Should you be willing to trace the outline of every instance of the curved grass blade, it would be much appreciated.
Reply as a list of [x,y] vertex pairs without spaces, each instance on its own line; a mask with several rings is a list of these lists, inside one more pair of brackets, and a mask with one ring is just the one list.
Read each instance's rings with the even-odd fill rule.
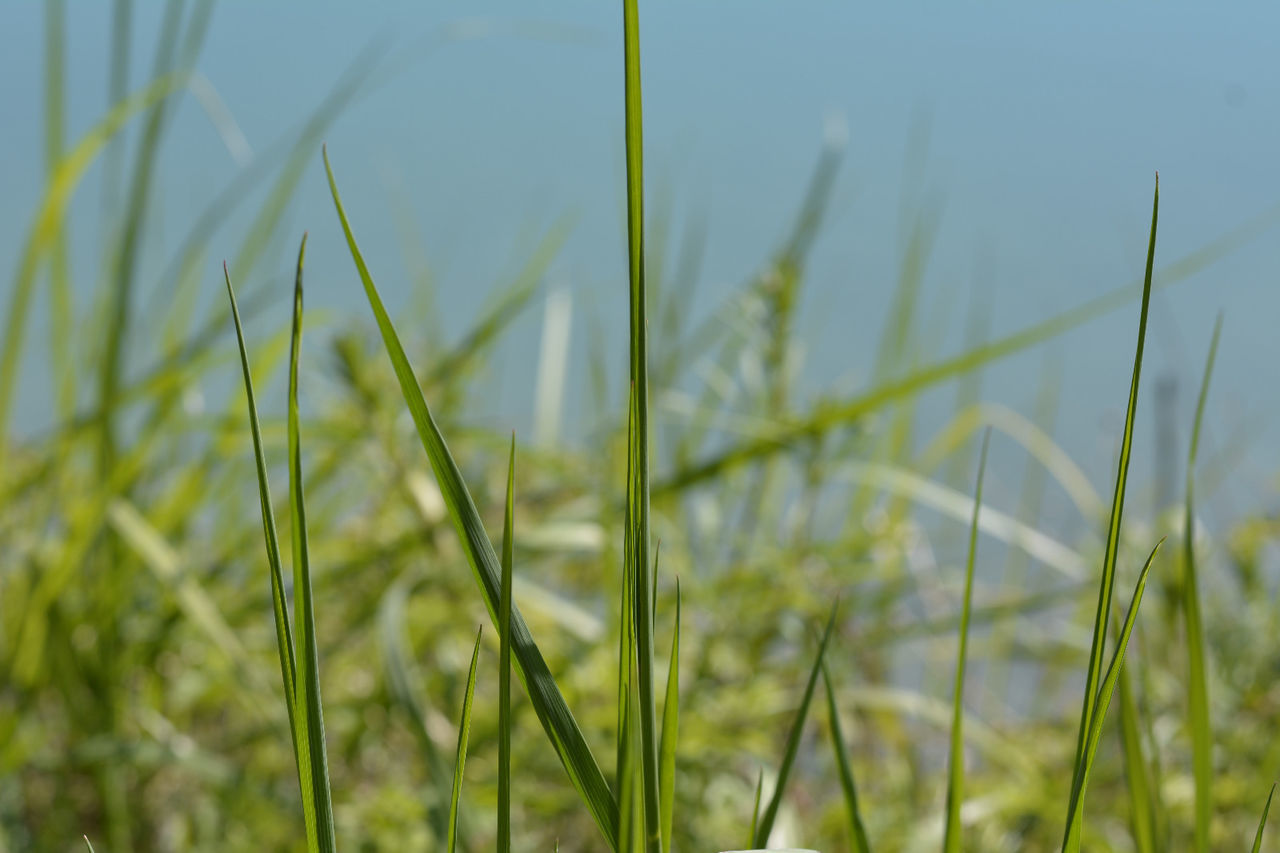
[[676,591],[675,620],[663,710],[659,758],[660,775],[659,779],[662,850],[667,853],[671,850],[674,810],[675,777],[679,708],[679,663],[681,600],[680,584],[677,577]]
[[513,568],[513,539],[515,438],[513,434],[511,443],[507,483],[502,560],[502,573],[498,626],[500,642],[499,677],[499,745],[497,850],[501,853],[510,853],[511,845],[510,831],[511,739],[512,724],[510,687],[511,619]]
[[963,698],[976,553],[979,528],[978,526],[990,436],[990,426],[984,433],[980,457],[966,564],[964,595],[959,634],[959,649],[954,686],[950,740],[947,809],[943,848],[946,853],[958,853],[961,848],[961,830],[960,808],[963,798],[964,777],[963,754]]
[[753,832],[752,847],[765,848],[775,823],[790,772],[795,760],[808,711],[827,647],[835,622],[838,603],[833,607],[819,645],[803,696],[788,736],[775,787],[767,806]]
[[22,356],[27,317],[41,261],[57,240],[70,199],[84,174],[106,144],[112,140],[132,117],[185,86],[188,75],[175,73],[154,80],[116,105],[62,158],[50,177],[29,235],[23,246],[6,316],[3,351],[0,355],[0,459],[5,458],[10,410],[18,369]]
[[[460,472],[430,412],[413,371],[354,238],[326,153],[324,160],[332,197],[352,256],[406,402],[491,617],[496,619],[500,601],[500,564]],[[575,789],[579,792],[611,848],[617,839],[618,805],[518,608],[513,604],[511,616],[512,650],[517,669],[532,704]]]
[[296,655],[290,618],[286,603],[278,537],[268,479],[260,425],[253,388],[248,354],[237,304],[227,268],[224,263],[224,276],[240,354],[259,491],[264,540],[269,564],[272,602],[278,650],[291,736],[299,769],[299,781],[303,791],[304,808],[307,802],[306,792],[307,784],[301,772],[306,742],[299,737],[298,723],[295,717],[296,677]]
[[314,839],[309,839],[313,852],[334,853],[336,847],[320,687],[312,575],[309,561],[302,473],[298,405],[298,378],[303,312],[303,270],[307,238],[304,233],[299,250],[295,281],[290,356],[287,422],[290,492],[290,510],[295,604],[294,613],[298,623],[297,647],[302,676],[297,682],[296,717],[306,725],[299,727],[307,739],[310,794],[315,812]]
[[841,786],[850,823],[850,829],[855,853],[870,853],[871,849],[860,810],[855,780],[848,760],[839,718],[839,712],[833,687],[825,662],[822,667],[822,675],[827,701],[828,716],[834,750]]
[[1273,783],[1258,825],[1252,849],[1252,853],[1260,853],[1262,841],[1269,812],[1276,788],[1276,785]]
[[1136,619],[1151,567],[1164,541],[1162,539],[1151,552],[1142,569],[1122,625],[1117,647],[1096,695],[1090,715],[1090,728],[1085,740],[1082,765],[1074,780],[1068,811],[1063,850],[1076,853],[1080,850],[1083,803],[1089,775],[1092,769],[1107,709],[1122,667],[1126,650]]
[[449,811],[448,835],[446,848],[449,853],[454,853],[456,848],[459,806],[467,752],[473,699],[476,680],[478,658],[483,630],[482,625],[477,634],[465,690],[462,714],[460,722],[451,797]]
[[1195,554],[1194,478],[1203,417],[1222,327],[1222,315],[1218,314],[1214,328],[1196,407],[1187,464],[1183,550],[1183,608],[1188,649],[1188,703],[1192,745],[1192,759],[1195,788],[1194,808],[1195,818],[1195,848],[1198,853],[1209,853],[1209,829],[1212,805],[1210,788],[1212,777],[1211,761],[1212,733],[1209,711],[1204,634],[1199,598],[1198,577]]
[[[1157,174],[1155,188],[1136,349],[1111,511],[1109,520],[1090,655],[1081,712],[1073,774],[1073,789],[1082,788],[1082,777],[1086,772],[1088,735],[1093,728],[1092,714],[1097,698],[1105,651],[1106,633],[1111,611],[1126,486],[1130,461],[1152,284],[1159,206],[1159,183]],[[1071,816],[1076,825],[1067,829],[1067,839],[1074,837],[1078,846],[1080,813],[1072,807]]]

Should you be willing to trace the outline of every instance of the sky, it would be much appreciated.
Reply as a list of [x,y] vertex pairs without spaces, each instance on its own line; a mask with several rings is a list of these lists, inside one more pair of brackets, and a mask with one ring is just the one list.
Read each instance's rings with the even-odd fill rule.
[[[767,260],[787,232],[826,133],[843,126],[849,140],[829,219],[815,247],[801,316],[807,393],[856,388],[865,379],[901,263],[910,214],[928,208],[941,216],[921,295],[929,351],[937,357],[959,350],[971,299],[988,302],[990,334],[1004,334],[1141,277],[1155,172],[1161,173],[1161,210],[1157,265],[1182,258],[1280,203],[1280,72],[1273,56],[1280,6],[1268,3],[921,3],[685,1],[641,3],[649,210],[668,198],[678,227],[705,220],[709,242],[695,309],[706,313]],[[344,113],[326,137],[346,205],[376,279],[393,306],[408,306],[409,271],[396,221],[410,212],[416,245],[436,272],[442,289],[437,326],[456,333],[472,318],[537,235],[566,215],[574,229],[549,278],[575,297],[569,408],[584,402],[587,317],[625,329],[620,4],[572,0],[538,3],[224,2],[218,5],[199,66],[255,152],[297,126],[364,46],[377,41],[414,57]],[[1146,376],[1178,379],[1180,435],[1185,441],[1214,317],[1224,312],[1224,332],[1209,411],[1207,456],[1251,435],[1237,479],[1247,493],[1267,489],[1280,462],[1276,365],[1280,221],[1263,236],[1153,300]],[[983,395],[1029,414],[1045,363],[1056,365],[1064,391],[1056,436],[1099,482],[1106,482],[1123,416],[1137,318],[1136,304],[989,371]],[[42,187],[42,6],[32,0],[7,3],[0,48],[0,263],[12,270]],[[144,249],[144,269],[154,276],[205,203],[236,174],[236,158],[189,96],[178,109],[163,148],[156,235]],[[309,230],[309,306],[369,319],[326,190],[318,150],[287,221],[291,234]],[[106,110],[109,3],[70,0],[68,124],[73,139]],[[492,425],[528,429],[539,316],[534,310],[503,349],[493,377]],[[100,174],[91,170],[72,208],[73,266],[90,291],[104,216]],[[137,2],[133,86],[145,77],[161,5]],[[36,429],[51,417],[36,366],[21,381],[19,427]],[[951,398],[948,391],[926,400],[925,417],[943,417]],[[215,236],[233,253],[246,219]],[[1139,432],[1155,430],[1148,392]],[[210,259],[206,290],[216,298],[217,259]],[[5,272],[0,295],[8,303],[13,277]],[[37,334],[27,366],[45,350]],[[142,297],[164,301],[163,282]]]

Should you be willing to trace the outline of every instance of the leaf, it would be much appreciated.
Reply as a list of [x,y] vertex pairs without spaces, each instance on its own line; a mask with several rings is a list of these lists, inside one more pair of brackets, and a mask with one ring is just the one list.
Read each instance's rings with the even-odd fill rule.
[[459,808],[469,736],[472,706],[477,672],[477,666],[483,627],[482,625],[477,633],[465,689],[464,700],[459,729],[448,821],[447,851],[454,853],[456,846]]
[[979,520],[990,435],[989,426],[984,434],[980,457],[966,564],[964,594],[959,634],[959,647],[953,697],[950,739],[947,808],[943,848],[946,853],[958,853],[961,848],[961,830],[960,808],[963,798],[964,776],[963,753],[963,693],[967,656],[969,627],[972,605],[973,584],[979,527]]
[[511,845],[510,815],[511,735],[512,726],[510,686],[511,619],[513,571],[513,528],[514,504],[515,438],[513,433],[511,444],[507,483],[502,562],[502,576],[498,626],[500,642],[499,681],[499,762],[498,785],[498,827],[497,848],[500,853],[510,853]]
[[679,581],[677,578],[675,619],[663,710],[661,736],[659,750],[662,847],[663,851],[670,852],[673,827],[676,759],[678,733],[679,701],[679,665],[681,598]]
[[[1109,520],[1090,655],[1085,685],[1073,772],[1073,789],[1081,786],[1081,777],[1086,771],[1088,734],[1093,729],[1091,716],[1098,697],[1098,685],[1105,653],[1106,633],[1111,611],[1127,477],[1132,451],[1133,436],[1152,284],[1159,204],[1159,186],[1157,174],[1143,287],[1136,350],[1111,511]],[[1080,814],[1072,804],[1072,818],[1077,824],[1067,828],[1066,838],[1075,837],[1078,846]]]
[[1085,741],[1082,768],[1074,781],[1068,809],[1067,826],[1063,850],[1079,851],[1081,841],[1080,835],[1083,800],[1099,742],[1106,712],[1122,666],[1129,639],[1133,628],[1151,567],[1164,540],[1160,541],[1152,551],[1144,564],[1122,626],[1118,644],[1095,698],[1090,716],[1090,728]]
[[822,667],[822,675],[827,699],[828,717],[836,762],[854,844],[855,853],[870,853],[871,849],[860,810],[854,777],[849,763],[839,719],[839,712],[828,669],[824,663]]
[[1219,313],[1214,327],[1196,407],[1187,464],[1183,551],[1184,581],[1182,585],[1183,607],[1188,649],[1188,694],[1189,724],[1191,732],[1193,773],[1195,784],[1195,849],[1200,853],[1208,853],[1210,821],[1212,812],[1211,787],[1212,777],[1211,754],[1213,739],[1209,711],[1204,632],[1200,607],[1195,548],[1194,480],[1202,423],[1222,326],[1222,317]]
[[303,314],[303,271],[306,243],[305,233],[299,251],[296,270],[290,356],[288,404],[288,442],[291,534],[293,555],[295,613],[298,629],[296,640],[302,677],[296,683],[296,719],[306,723],[299,726],[307,741],[305,776],[309,774],[310,795],[315,813],[314,838],[309,838],[311,849],[320,853],[334,853],[336,846],[321,697],[312,576],[309,559],[302,471],[298,406],[298,376]]
[[[405,353],[354,238],[325,151],[324,160],[332,196],[351,253],[405,399],[446,504],[490,614],[495,620],[500,602],[500,564],[460,472],[430,412]],[[513,602],[511,618],[512,650],[518,672],[535,710],[572,783],[585,802],[602,834],[612,847],[617,836],[618,805],[520,613]]]
[[1252,853],[1260,853],[1261,849],[1261,845],[1270,809],[1276,788],[1276,785],[1273,783],[1258,825],[1252,849]]
[[830,636],[834,627],[838,602],[833,607],[819,645],[806,687],[787,739],[774,790],[765,810],[753,832],[752,846],[762,849],[766,846],[776,820],[791,769],[794,763],[803,731],[805,721]]

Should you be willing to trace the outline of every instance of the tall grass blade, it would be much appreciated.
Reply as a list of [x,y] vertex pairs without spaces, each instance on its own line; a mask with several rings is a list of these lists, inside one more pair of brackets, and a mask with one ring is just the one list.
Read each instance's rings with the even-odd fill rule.
[[1062,849],[1068,853],[1076,853],[1080,850],[1083,803],[1088,781],[1100,739],[1106,712],[1122,667],[1126,650],[1136,619],[1151,567],[1163,543],[1162,539],[1151,552],[1142,569],[1122,625],[1116,649],[1096,694],[1090,715],[1090,728],[1085,741],[1082,766],[1074,779],[1068,810],[1066,832]]
[[298,378],[303,315],[303,271],[307,239],[304,233],[298,255],[295,281],[289,371],[288,410],[287,417],[291,534],[293,555],[294,613],[298,628],[296,642],[302,676],[297,682],[296,719],[305,720],[304,732],[308,743],[310,792],[315,811],[315,836],[313,849],[322,853],[332,853],[336,847],[320,687],[319,658],[316,636],[313,579],[310,567],[302,473],[298,403]]
[[647,299],[645,276],[643,153],[642,108],[638,0],[624,0],[624,80],[630,309],[630,373],[635,415],[631,432],[634,483],[629,492],[633,505],[628,515],[633,550],[638,709],[640,732],[645,848],[650,853],[661,851],[658,737],[655,704],[654,673],[653,610],[650,579],[649,458]]
[[1120,732],[1124,761],[1125,780],[1130,804],[1130,821],[1136,853],[1157,853],[1157,825],[1155,803],[1155,783],[1143,748],[1140,718],[1133,681],[1128,670],[1122,670],[1118,682],[1120,702]]
[[[500,601],[500,564],[471,496],[424,399],[420,387],[358,247],[342,204],[326,151],[324,160],[332,196],[350,251],[404,397],[491,617],[496,619]],[[584,799],[600,831],[612,847],[617,837],[618,805],[518,609],[513,602],[511,617],[512,651],[516,666],[533,706],[574,787]]]
[[82,137],[61,161],[49,180],[21,253],[8,307],[0,361],[0,460],[5,459],[11,406],[23,351],[27,319],[41,263],[62,232],[62,223],[71,197],[88,168],[106,145],[116,136],[131,118],[184,86],[186,82],[185,74],[171,74],[154,80],[117,104]]
[[252,436],[265,544],[269,565],[272,603],[278,651],[291,735],[300,776],[304,806],[309,802],[306,793],[308,783],[302,774],[303,754],[307,748],[306,741],[299,737],[298,723],[295,717],[296,677],[296,654],[290,617],[287,607],[279,543],[268,479],[260,423],[257,411],[248,354],[237,304],[227,268],[224,263],[224,276],[238,343],[245,388],[250,429]]
[[511,619],[513,568],[514,477],[515,465],[515,438],[513,433],[510,451],[507,483],[502,560],[502,575],[498,625],[500,644],[499,669],[499,746],[497,850],[501,853],[510,853],[511,845],[510,811],[511,763],[511,736],[512,726],[510,689]]
[[966,565],[963,603],[959,633],[959,646],[952,706],[952,721],[950,739],[947,808],[943,847],[944,853],[958,853],[961,848],[961,826],[960,810],[963,799],[964,777],[963,705],[964,683],[967,658],[969,625],[971,616],[973,585],[979,526],[979,519],[990,436],[990,426],[985,431],[980,455]]
[[1204,632],[1200,607],[1195,547],[1194,481],[1203,417],[1222,327],[1222,314],[1215,323],[1196,407],[1187,464],[1183,549],[1183,608],[1188,649],[1188,701],[1192,746],[1192,759],[1195,788],[1195,848],[1198,853],[1208,853],[1212,803],[1210,786],[1212,781],[1211,754],[1213,739],[1209,711]]
[[681,601],[680,585],[677,578],[676,592],[675,619],[663,710],[660,746],[659,745],[662,850],[667,853],[671,850],[674,812],[675,778],[679,709],[679,668]]
[[761,768],[758,772],[754,795],[752,811],[747,844],[750,846],[755,846],[755,840],[760,817],[760,811],[762,803],[763,769]]
[[[61,224],[52,251],[50,265],[50,334],[52,371],[56,386],[57,411],[60,418],[71,417],[75,404],[75,374],[71,357],[74,351],[71,332],[74,316],[69,270],[68,241],[65,224]],[[53,176],[64,154],[65,138],[66,0],[49,0],[45,4],[45,67],[44,71],[45,101],[44,105],[45,161],[48,178]]]
[[[1130,461],[1152,284],[1159,206],[1159,184],[1157,175],[1154,194],[1136,349],[1111,511],[1109,519],[1093,634],[1077,739],[1073,777],[1073,789],[1081,787],[1087,763],[1087,739],[1093,727],[1092,713],[1096,703],[1104,658],[1107,628],[1110,618],[1126,486]],[[1068,828],[1067,838],[1074,834],[1078,845],[1080,813],[1072,805],[1071,817],[1075,826]]]
[[1252,853],[1260,853],[1262,841],[1270,809],[1277,785],[1273,784],[1261,815],[1252,848]]
[[820,642],[801,702],[798,708],[788,736],[773,793],[753,832],[752,847],[764,848],[767,844],[779,811],[789,775],[797,754],[806,718],[827,647],[835,622],[838,604],[833,606]]
[[448,821],[447,852],[452,853],[456,850],[460,801],[468,745],[472,708],[477,671],[478,658],[483,630],[482,625],[477,633],[465,689],[462,713],[459,725],[457,746]]
[[824,662],[822,669],[822,675],[827,701],[828,716],[836,762],[843,796],[850,824],[850,829],[855,853],[870,853],[871,849],[860,809],[855,781],[849,762],[839,717],[839,711],[834,690],[827,667]]

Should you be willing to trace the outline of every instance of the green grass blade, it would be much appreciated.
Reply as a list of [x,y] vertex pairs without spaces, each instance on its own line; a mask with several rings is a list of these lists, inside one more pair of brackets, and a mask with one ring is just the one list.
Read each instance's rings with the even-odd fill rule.
[[959,634],[959,646],[952,706],[952,721],[950,739],[947,809],[943,847],[944,853],[958,853],[961,848],[961,826],[960,810],[963,799],[964,776],[963,753],[963,699],[974,576],[980,512],[990,436],[990,426],[984,433],[979,463],[966,565],[963,603]]
[[249,423],[252,436],[265,544],[269,564],[272,602],[278,651],[291,735],[305,800],[306,779],[301,776],[302,754],[306,749],[305,741],[300,738],[295,713],[296,681],[296,657],[292,628],[285,598],[285,590],[278,537],[268,479],[259,418],[257,412],[247,349],[240,316],[229,274],[224,264],[224,276],[238,343],[246,395]]
[[456,850],[459,807],[468,745],[472,707],[477,671],[478,658],[483,630],[482,625],[477,634],[466,685],[461,719],[459,725],[458,737],[449,813],[448,833],[446,849],[451,853]]
[[[351,253],[405,400],[492,619],[497,617],[500,595],[500,567],[496,554],[460,472],[430,412],[405,353],[362,256],[347,219],[326,153],[325,165],[332,196]],[[618,805],[518,608],[513,604],[511,618],[512,650],[517,669],[532,704],[575,789],[581,794],[604,838],[613,846],[617,837]]]
[[1187,464],[1183,548],[1183,610],[1188,648],[1188,703],[1192,745],[1192,760],[1195,785],[1195,848],[1198,853],[1208,853],[1212,805],[1210,788],[1212,779],[1211,754],[1213,739],[1209,711],[1204,632],[1200,607],[1195,548],[1194,481],[1202,423],[1222,326],[1222,317],[1220,313],[1214,327],[1196,407]]
[[1154,782],[1143,747],[1139,714],[1133,681],[1128,670],[1122,670],[1118,681],[1120,702],[1120,732],[1124,761],[1125,783],[1129,795],[1131,828],[1136,853],[1155,853],[1157,826],[1154,799]]
[[296,641],[302,677],[297,681],[296,718],[306,724],[299,729],[305,734],[308,745],[309,791],[315,813],[315,838],[309,840],[316,853],[332,853],[336,847],[320,687],[319,656],[316,637],[313,580],[310,567],[302,473],[298,405],[298,376],[303,314],[303,271],[306,243],[305,233],[298,254],[294,293],[294,306],[290,352],[288,403],[288,443],[291,529],[295,604],[294,612],[298,628]]
[[182,74],[171,74],[154,80],[117,104],[83,136],[61,161],[49,180],[21,254],[6,315],[3,349],[0,353],[0,460],[5,458],[11,405],[22,355],[28,314],[42,260],[56,242],[71,198],[88,168],[106,145],[118,134],[130,119],[184,86],[187,78]]
[[1260,818],[1252,848],[1252,853],[1260,853],[1262,841],[1270,809],[1276,788],[1274,782]]
[[1089,718],[1090,728],[1085,741],[1082,767],[1074,780],[1069,804],[1063,850],[1076,853],[1080,850],[1083,803],[1088,781],[1100,740],[1106,712],[1122,667],[1126,650],[1137,616],[1151,567],[1163,543],[1162,539],[1152,551],[1146,561],[1140,574],[1121,628],[1118,644],[1096,694]]
[[675,778],[679,709],[679,672],[681,597],[679,581],[677,578],[676,592],[675,619],[663,710],[660,745],[659,750],[662,850],[667,853],[671,850],[674,810]]
[[869,841],[861,814],[855,780],[849,763],[839,718],[839,711],[834,691],[828,670],[824,662],[822,669],[822,675],[827,701],[828,718],[831,731],[834,752],[844,800],[850,823],[850,829],[855,853],[871,853]]
[[[68,243],[65,223],[60,223],[59,232],[55,238],[50,261],[50,334],[52,371],[56,386],[57,411],[60,418],[70,417],[74,411],[76,378],[71,357],[75,349],[69,345],[74,318],[69,268]],[[49,0],[45,4],[45,62],[44,77],[45,97],[44,110],[45,156],[47,174],[51,179],[63,157],[65,141],[66,0]]]
[[83,837],[87,847],[90,853],[94,853],[94,849],[92,843],[88,840],[87,834],[81,837]]
[[[1157,175],[1153,204],[1136,349],[1111,511],[1109,519],[1093,634],[1077,739],[1073,777],[1073,789],[1081,784],[1081,777],[1085,772],[1088,735],[1092,728],[1092,713],[1098,694],[1098,686],[1104,658],[1107,628],[1110,618],[1126,486],[1130,461],[1152,284],[1159,206],[1159,184]],[[1072,819],[1078,822],[1081,815],[1073,810]],[[1074,830],[1078,841],[1078,824]]]
[[755,846],[755,840],[760,817],[760,811],[762,803],[763,769],[759,769],[756,782],[753,806],[748,837],[747,846]]
[[788,736],[773,793],[753,832],[752,847],[764,848],[767,844],[779,811],[789,775],[797,754],[807,715],[829,639],[835,624],[836,606],[833,607],[820,642],[804,693]]
[[651,853],[659,853],[661,846],[658,737],[655,705],[653,619],[650,578],[649,459],[647,300],[645,276],[643,150],[641,76],[638,0],[624,0],[624,81],[630,305],[630,340],[631,386],[635,415],[631,436],[635,481],[630,493],[635,504],[628,517],[632,528],[631,545],[634,550],[635,615],[638,707],[640,730],[645,849]]
[[512,727],[510,685],[511,618],[513,571],[514,474],[515,468],[515,438],[513,433],[511,444],[507,483],[502,560],[502,576],[498,626],[500,642],[499,675],[499,745],[497,850],[501,853],[509,853],[511,848],[510,811],[511,759],[511,731]]

